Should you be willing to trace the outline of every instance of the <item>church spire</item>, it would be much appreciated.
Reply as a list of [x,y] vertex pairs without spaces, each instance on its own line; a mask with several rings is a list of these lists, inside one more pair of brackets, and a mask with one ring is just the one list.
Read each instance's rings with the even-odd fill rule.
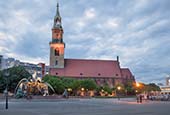
[[64,68],[64,52],[65,44],[63,40],[63,30],[61,22],[61,18],[59,10],[59,4],[57,1],[57,7],[54,18],[54,23],[52,29],[52,41],[50,43],[50,68]]
[[59,9],[59,3],[57,1],[57,5],[56,16],[54,17],[60,17],[61,19]]
[[61,19],[61,18],[59,10],[59,3],[57,1],[57,5],[56,14],[54,18],[54,23],[53,28],[61,28],[62,30]]
[[56,15],[54,17],[54,23],[52,29],[52,42],[55,43],[63,43],[63,30],[62,26],[60,13],[59,10],[59,4],[57,1],[57,6]]

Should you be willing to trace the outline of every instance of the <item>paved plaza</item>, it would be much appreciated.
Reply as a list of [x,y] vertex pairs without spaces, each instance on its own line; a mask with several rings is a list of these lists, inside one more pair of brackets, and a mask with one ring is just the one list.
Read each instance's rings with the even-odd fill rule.
[[135,100],[135,99],[130,98],[132,99],[125,98],[120,100],[114,99],[97,99],[94,98],[90,99],[48,99],[50,100],[42,99],[43,100],[38,99],[28,100],[16,100],[14,99],[9,101],[9,109],[5,111],[5,102],[4,100],[0,100],[0,115],[169,115],[170,113],[170,102],[154,101],[146,101],[141,104],[137,104]]

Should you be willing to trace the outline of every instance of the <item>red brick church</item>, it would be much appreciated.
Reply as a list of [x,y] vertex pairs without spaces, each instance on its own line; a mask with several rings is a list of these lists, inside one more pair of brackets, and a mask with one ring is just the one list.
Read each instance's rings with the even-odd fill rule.
[[117,60],[102,60],[82,59],[66,59],[64,58],[64,54],[65,44],[63,40],[63,31],[59,9],[59,4],[57,4],[57,8],[55,17],[54,18],[54,22],[52,30],[52,40],[50,43],[50,69],[49,71],[50,75],[54,75],[59,76],[71,78],[84,79],[91,78],[89,79],[94,79],[98,85],[102,85],[107,83],[110,87],[114,87],[113,86],[120,83],[125,84],[129,81],[135,81],[135,79],[131,72],[128,68],[121,68],[119,62],[119,57],[117,57]]

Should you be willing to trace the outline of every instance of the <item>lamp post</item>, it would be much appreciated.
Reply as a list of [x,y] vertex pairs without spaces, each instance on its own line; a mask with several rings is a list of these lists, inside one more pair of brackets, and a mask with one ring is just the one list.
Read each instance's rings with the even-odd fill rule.
[[[117,88],[118,92],[122,89],[121,88],[119,85]],[[119,94],[117,92],[118,100],[120,100]]]
[[71,95],[72,89],[70,88],[66,89],[68,90],[68,96]]
[[136,94],[140,92],[140,86],[142,86],[138,83],[136,83],[136,92],[135,90]]
[[136,87],[140,87],[140,84],[138,83],[136,83]]
[[85,96],[84,92],[85,88],[81,88],[81,96]]
[[6,83],[5,95],[6,97],[6,104],[5,108],[8,109],[8,80],[9,72],[7,70],[5,71]]

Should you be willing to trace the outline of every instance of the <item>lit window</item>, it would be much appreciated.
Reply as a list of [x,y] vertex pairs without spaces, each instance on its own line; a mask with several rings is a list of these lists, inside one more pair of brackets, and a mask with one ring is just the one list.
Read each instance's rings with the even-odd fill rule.
[[57,49],[59,48],[55,49],[55,56],[59,56],[59,49]]

